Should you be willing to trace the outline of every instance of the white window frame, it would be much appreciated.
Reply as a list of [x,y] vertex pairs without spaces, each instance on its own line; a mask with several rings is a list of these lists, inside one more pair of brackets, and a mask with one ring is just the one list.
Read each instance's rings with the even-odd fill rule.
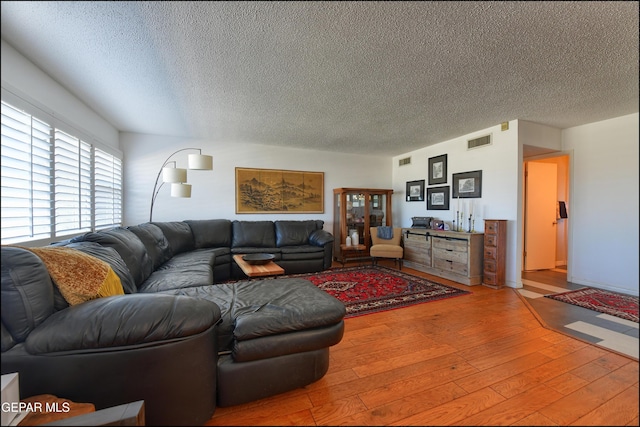
[[[3,88],[2,93],[2,102],[34,119],[41,128],[36,137],[25,133],[30,125],[21,124],[21,131],[13,134],[21,140],[15,144],[24,152],[9,149],[4,145],[10,143],[4,134],[10,132],[3,113],[2,134],[2,161],[1,240],[1,244],[22,244],[26,246],[44,245],[90,231],[95,231],[122,225],[123,199],[123,153],[101,143],[94,137],[66,123],[58,118]],[[18,184],[27,180],[26,186],[22,187]],[[35,145],[37,153],[29,153]],[[19,155],[19,162],[11,157]]]

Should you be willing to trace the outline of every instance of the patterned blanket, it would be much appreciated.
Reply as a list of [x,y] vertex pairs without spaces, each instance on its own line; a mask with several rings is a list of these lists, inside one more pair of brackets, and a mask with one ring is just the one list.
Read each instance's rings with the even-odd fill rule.
[[62,295],[71,306],[93,299],[107,296],[124,294],[120,279],[108,263],[78,250],[71,248],[51,246],[53,247],[22,248],[32,252],[38,256],[46,266],[52,279]]

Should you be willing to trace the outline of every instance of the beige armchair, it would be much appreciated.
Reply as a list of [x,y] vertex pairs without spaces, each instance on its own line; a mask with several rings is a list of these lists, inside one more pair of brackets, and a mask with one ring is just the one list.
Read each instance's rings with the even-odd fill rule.
[[372,244],[370,248],[370,255],[372,258],[372,263],[377,265],[377,258],[389,258],[394,259],[394,266],[397,261],[400,270],[401,270],[403,257],[402,236],[402,228],[393,228],[393,237],[390,239],[385,239],[378,237],[378,227],[370,227],[370,233]]

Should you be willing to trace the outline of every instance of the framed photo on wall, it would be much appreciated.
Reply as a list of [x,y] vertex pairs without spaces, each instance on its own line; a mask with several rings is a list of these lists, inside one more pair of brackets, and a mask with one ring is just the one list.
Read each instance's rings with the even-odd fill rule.
[[449,186],[440,186],[438,187],[431,187],[427,188],[427,210],[449,210],[450,188]]
[[424,201],[425,180],[418,180],[414,181],[410,181],[406,183],[406,201]]
[[453,198],[481,198],[482,180],[482,170],[473,171],[453,174]]
[[443,155],[432,157],[428,159],[429,174],[428,183],[429,185],[442,184],[447,184],[447,154],[443,154]]

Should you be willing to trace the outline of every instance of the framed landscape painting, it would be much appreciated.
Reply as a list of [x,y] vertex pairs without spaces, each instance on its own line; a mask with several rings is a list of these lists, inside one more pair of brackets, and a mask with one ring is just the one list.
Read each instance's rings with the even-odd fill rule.
[[428,185],[441,184],[447,184],[447,154],[443,154],[443,155],[432,157],[428,159],[429,174],[428,181]]
[[247,213],[324,213],[324,172],[318,172],[247,168],[236,167],[236,213],[240,214]]
[[482,170],[453,174],[453,198],[481,198],[482,182]]
[[425,180],[418,180],[416,181],[410,181],[406,183],[406,201],[424,201]]
[[427,188],[427,210],[449,210],[450,188],[449,186],[441,186],[439,187],[431,187]]

